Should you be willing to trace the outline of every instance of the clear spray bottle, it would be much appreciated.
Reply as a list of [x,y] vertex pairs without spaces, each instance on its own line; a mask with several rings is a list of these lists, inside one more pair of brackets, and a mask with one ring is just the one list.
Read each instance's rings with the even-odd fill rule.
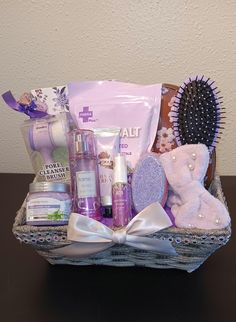
[[70,141],[73,145],[73,150],[70,154],[70,166],[72,181],[73,205],[73,211],[100,221],[102,217],[101,216],[100,191],[99,188],[98,176],[97,157],[95,141],[93,132],[89,130],[75,130],[70,133]]

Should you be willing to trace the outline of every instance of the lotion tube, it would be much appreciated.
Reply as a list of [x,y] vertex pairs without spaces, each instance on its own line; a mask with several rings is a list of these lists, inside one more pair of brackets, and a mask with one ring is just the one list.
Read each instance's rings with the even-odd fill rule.
[[97,128],[93,130],[96,140],[97,150],[97,154],[99,177],[100,192],[101,198],[101,203],[103,207],[111,207],[112,203],[112,191],[113,173],[114,157],[119,153],[120,139],[120,128]]

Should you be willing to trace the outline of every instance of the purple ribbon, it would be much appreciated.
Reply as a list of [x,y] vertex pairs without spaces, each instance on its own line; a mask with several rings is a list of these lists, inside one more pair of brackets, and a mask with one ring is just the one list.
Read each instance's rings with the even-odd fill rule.
[[28,105],[17,102],[13,95],[12,95],[11,91],[8,91],[1,95],[6,104],[11,108],[19,112],[25,113],[27,115],[31,118],[41,118],[47,116],[48,114],[44,112],[40,111],[37,110],[37,106],[33,100],[29,105]]

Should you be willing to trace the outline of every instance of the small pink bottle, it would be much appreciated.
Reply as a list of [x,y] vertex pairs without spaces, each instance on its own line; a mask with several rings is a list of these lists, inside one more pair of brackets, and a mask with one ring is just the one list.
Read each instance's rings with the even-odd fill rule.
[[127,177],[127,169],[126,160],[124,155],[118,154],[115,158],[115,163],[113,175],[112,198],[112,206],[113,222],[113,226],[118,227],[122,227],[127,225],[129,221],[131,213],[131,209],[130,194]]

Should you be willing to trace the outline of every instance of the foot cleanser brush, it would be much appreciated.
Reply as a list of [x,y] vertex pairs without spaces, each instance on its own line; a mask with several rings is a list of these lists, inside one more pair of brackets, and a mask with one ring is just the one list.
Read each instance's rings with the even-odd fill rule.
[[38,151],[41,155],[43,159],[45,164],[49,164],[54,162],[52,154],[55,148],[67,146],[66,134],[66,130],[63,117],[57,116],[52,116],[43,119],[31,120],[32,124],[29,127],[29,131],[28,135],[30,148],[35,151]]

